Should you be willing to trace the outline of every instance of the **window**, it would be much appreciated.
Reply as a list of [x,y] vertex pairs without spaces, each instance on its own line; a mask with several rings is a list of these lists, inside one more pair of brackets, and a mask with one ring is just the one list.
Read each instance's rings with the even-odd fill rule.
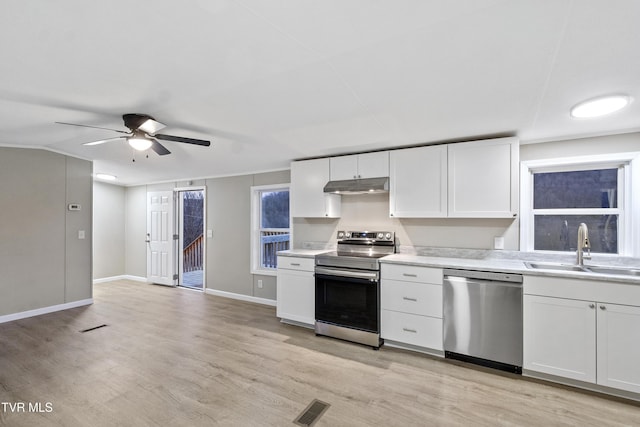
[[290,221],[289,185],[278,185],[276,186],[264,186],[252,187],[252,273],[263,274],[274,274],[277,266],[277,252],[289,249],[291,240]]
[[632,200],[632,182],[631,168],[638,156],[634,154],[629,155],[588,157],[526,162],[522,162],[521,221],[521,250],[529,251],[576,252],[577,232],[580,223],[585,223],[589,230],[589,237],[592,253],[633,256],[638,250],[634,237],[638,232],[637,220],[632,213],[639,200]]

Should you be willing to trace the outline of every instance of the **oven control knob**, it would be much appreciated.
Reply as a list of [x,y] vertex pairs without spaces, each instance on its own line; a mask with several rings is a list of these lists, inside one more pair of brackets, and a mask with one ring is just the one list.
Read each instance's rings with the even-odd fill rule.
[[343,238],[345,233],[343,231],[339,231],[337,237],[339,238],[337,239],[341,239]]
[[379,239],[383,239],[384,235],[384,234],[380,232],[380,233],[377,234],[377,238]]
[[385,235],[385,239],[390,240],[392,236],[391,233],[386,233]]
[[351,238],[351,234],[350,232],[346,232],[345,235],[346,238]]

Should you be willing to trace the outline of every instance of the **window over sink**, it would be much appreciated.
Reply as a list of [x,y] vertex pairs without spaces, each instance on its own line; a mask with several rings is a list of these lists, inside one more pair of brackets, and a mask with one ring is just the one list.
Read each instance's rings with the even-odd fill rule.
[[289,190],[289,184],[280,185],[258,186],[251,187],[252,199],[252,252],[251,269],[253,274],[260,274],[275,275],[277,264],[277,252],[289,249],[291,240]]
[[631,174],[632,166],[640,171],[638,153],[616,155],[594,156],[522,162],[521,169],[522,190],[521,195],[521,251],[576,252],[577,232],[580,222],[588,225],[591,253],[638,256],[638,230],[639,200],[634,200],[632,190],[634,180],[639,180]]

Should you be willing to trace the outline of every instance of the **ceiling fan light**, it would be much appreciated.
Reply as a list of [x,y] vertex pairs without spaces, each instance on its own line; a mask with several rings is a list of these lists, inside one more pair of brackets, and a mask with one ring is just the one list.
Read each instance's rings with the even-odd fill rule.
[[165,127],[167,127],[165,125],[150,118],[146,120],[138,127],[138,129],[143,131],[146,133],[150,134],[154,134]]
[[590,99],[576,104],[571,110],[571,116],[575,118],[591,118],[603,116],[619,110],[625,107],[630,103],[631,99],[628,95],[612,95],[611,96],[607,96]]
[[131,147],[138,151],[144,151],[148,149],[152,146],[152,142],[150,139],[139,137],[132,137],[127,139],[128,142]]

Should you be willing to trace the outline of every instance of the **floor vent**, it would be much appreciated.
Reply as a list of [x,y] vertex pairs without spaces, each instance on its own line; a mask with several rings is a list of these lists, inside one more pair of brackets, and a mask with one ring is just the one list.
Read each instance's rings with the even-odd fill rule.
[[107,324],[104,324],[90,328],[79,331],[79,332],[84,333],[88,332],[101,328],[108,326]]
[[313,425],[329,407],[329,404],[315,399],[305,409],[293,422],[296,425],[308,427]]

